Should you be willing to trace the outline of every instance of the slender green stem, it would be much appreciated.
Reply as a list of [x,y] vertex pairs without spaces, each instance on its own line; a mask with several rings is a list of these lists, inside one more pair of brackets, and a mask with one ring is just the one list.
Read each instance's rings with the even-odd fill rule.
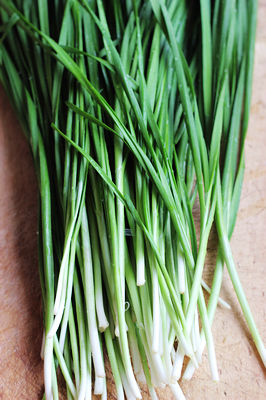
[[218,197],[216,219],[216,224],[220,243],[223,254],[224,259],[232,282],[240,304],[254,341],[263,362],[266,367],[266,350],[260,336],[249,306],[245,295],[236,269],[231,250],[227,232],[225,227],[225,223],[223,214],[222,199],[221,187],[219,174],[217,172],[217,178],[219,182],[217,187],[218,193]]

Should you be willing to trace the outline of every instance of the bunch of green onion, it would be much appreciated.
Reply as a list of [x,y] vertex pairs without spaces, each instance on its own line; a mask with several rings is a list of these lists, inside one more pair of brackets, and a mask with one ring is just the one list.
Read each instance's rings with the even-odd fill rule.
[[[212,380],[219,380],[211,328],[222,282],[223,268],[225,262],[260,356],[266,366],[266,353],[238,278],[229,243],[235,224],[244,173],[244,144],[249,117],[256,22],[257,0],[201,0],[197,3],[187,0],[125,0],[121,2],[97,0],[57,0],[50,2],[39,0],[0,0],[1,26],[0,68],[1,80],[19,118],[31,148],[39,185],[39,265],[43,304],[44,332],[42,355],[44,359],[45,399],[59,399],[56,369],[60,368],[66,382],[68,399],[90,399],[94,380],[94,394],[107,398],[104,352],[106,347],[117,391],[117,399],[141,399],[139,383],[146,382],[153,400],[157,398],[155,389],[169,385],[176,399],[185,399],[178,382],[186,355],[191,359],[182,377],[189,380],[201,363],[201,358],[206,342]],[[202,277],[209,235],[214,222],[218,230],[219,246],[212,287],[208,288]],[[200,221],[196,221],[192,212],[195,203],[200,209]],[[203,293],[203,287],[211,292],[207,306]]]

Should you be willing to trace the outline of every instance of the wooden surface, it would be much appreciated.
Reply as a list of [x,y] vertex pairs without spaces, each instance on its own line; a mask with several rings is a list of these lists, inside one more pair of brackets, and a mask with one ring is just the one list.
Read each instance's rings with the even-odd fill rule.
[[[5,94],[1,87],[0,92],[0,400],[41,400],[43,392],[43,366],[39,355],[42,337],[42,323],[41,298],[37,259],[37,186],[30,151]],[[244,184],[236,227],[231,243],[234,257],[242,283],[261,336],[266,345],[266,155],[266,0],[260,0],[259,5],[259,16],[256,45],[254,80],[251,115],[248,134],[246,141],[246,168]],[[218,307],[213,325],[213,330],[220,380],[218,384],[211,383],[206,351],[203,357],[203,364],[189,383],[180,382],[187,400],[210,400],[214,399],[244,400],[248,399],[264,400],[266,396],[266,371],[257,353],[232,287],[227,271],[225,271],[221,295],[233,307],[229,311]],[[210,254],[205,265],[205,276],[208,281],[213,268],[217,243],[214,233],[209,246]],[[108,386],[110,392],[107,398],[116,399],[114,388],[108,368],[107,375],[110,382]],[[158,393],[159,400],[172,399],[171,392],[167,389]],[[147,389],[143,388],[143,399],[149,399]],[[61,397],[65,398],[63,391]]]

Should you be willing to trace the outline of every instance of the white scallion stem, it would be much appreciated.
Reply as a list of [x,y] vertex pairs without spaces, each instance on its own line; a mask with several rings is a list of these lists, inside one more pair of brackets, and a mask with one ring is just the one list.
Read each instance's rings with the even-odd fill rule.
[[175,359],[172,371],[171,377],[171,381],[174,382],[178,381],[180,379],[181,375],[182,368],[185,354],[185,352],[182,345],[179,343],[178,347],[176,352]]
[[[74,398],[78,397],[77,396],[76,389],[69,373],[69,371],[62,353],[61,353],[57,336],[56,334],[53,338],[53,345],[55,353],[59,363],[60,368],[65,379],[67,385],[70,391]],[[56,379],[56,375],[55,364],[54,367],[54,374],[55,374],[54,378]]]
[[88,371],[87,374],[87,383],[85,396],[85,400],[91,400],[92,398],[92,384],[91,375],[91,371]]
[[194,327],[196,343],[196,349],[195,356],[198,363],[199,364],[201,364],[202,360],[201,354],[202,356],[201,347],[201,342],[200,337],[199,324],[198,309],[196,309],[195,314]]
[[100,378],[99,376],[95,375],[94,390],[94,395],[101,395],[103,394],[104,386],[104,378]]
[[54,307],[54,315],[57,315],[59,312],[60,304],[62,295],[62,291],[64,287],[63,282],[65,273],[65,269],[67,268],[68,261],[70,249],[70,236],[68,241],[68,238],[66,244],[62,261],[60,268],[60,270],[57,287],[55,302]]
[[[145,282],[145,244],[143,232],[139,225],[136,225],[136,243],[135,247],[136,259],[137,281],[137,286],[142,286]],[[142,174],[139,167],[136,165],[135,185],[136,189],[136,204],[137,208],[141,207],[143,192],[142,194],[143,188],[143,183]]]
[[103,297],[101,292],[97,291],[95,295],[96,310],[97,314],[99,329],[100,332],[104,332],[104,331],[109,325],[109,323],[106,317],[104,307],[103,301]]
[[142,365],[141,364],[141,368],[140,372],[136,374],[136,378],[138,382],[142,384],[146,384],[146,380]]
[[193,322],[192,328],[190,334],[191,341],[194,353],[195,353],[197,349],[196,345],[197,346],[196,340],[195,329],[195,323]]
[[[195,368],[193,364],[190,359],[188,364],[184,373],[183,378],[185,380],[190,380],[192,377],[195,371]],[[200,346],[198,350],[199,350],[201,354],[202,354],[205,348],[206,344],[206,340],[203,329],[201,332],[200,339]]]
[[[152,386],[155,388],[159,388],[161,384],[161,383],[154,369],[151,369],[150,373],[151,377]],[[149,364],[150,366],[150,363]]]
[[191,346],[187,341],[182,331],[179,334],[179,338],[178,338],[185,352],[185,354],[193,360],[193,362],[195,362],[194,357],[193,359],[194,355],[193,350]]
[[106,378],[104,378],[103,381],[103,392],[101,398],[101,400],[107,400],[107,391]]
[[153,295],[153,333],[152,350],[155,354],[159,352],[159,347],[160,327],[160,312],[159,291],[159,287],[157,271],[155,267],[153,267],[152,274],[152,281],[153,283],[152,287]]
[[92,398],[92,366],[91,351],[91,347],[89,337],[89,335],[86,335],[86,339],[87,357],[87,378],[86,383],[87,381],[86,389],[85,400],[91,400]]
[[74,319],[74,314],[72,304],[72,302],[70,306],[69,318],[69,322],[70,342],[70,346],[72,350],[72,357],[73,359],[72,364],[72,368],[74,373],[76,386],[79,387],[80,381],[80,368],[79,351],[78,347],[77,328],[76,323]]
[[175,354],[176,354],[174,346],[173,345],[170,353],[171,355],[172,364],[174,364],[175,358]]
[[[168,341],[167,318],[166,317],[168,313],[167,313],[165,305],[162,299],[161,293],[159,288],[160,313],[160,326],[159,347],[159,352],[162,358],[166,353],[166,349],[165,346],[167,341]],[[159,237],[158,237],[160,253],[162,257],[164,261],[166,256],[165,251],[166,246],[165,243],[165,236],[162,231],[162,227],[164,224],[164,214],[162,210],[162,208],[160,208],[159,218],[159,222],[160,232],[158,233]],[[168,374],[167,365],[166,366],[166,370],[168,378],[169,378]],[[164,357],[164,361],[166,365],[167,361]]]
[[48,338],[52,338],[55,334],[61,322],[64,311],[66,295],[67,287],[67,282],[68,268],[65,268],[64,272],[63,287],[62,296],[60,300],[58,311],[53,321],[53,323],[47,335]]
[[[175,331],[172,325],[170,327],[170,331],[168,335],[168,343],[169,353],[171,353],[174,348],[174,345],[173,347],[176,337]],[[168,315],[167,313],[167,317],[168,319]]]
[[90,240],[87,215],[85,207],[83,211],[81,227],[82,245],[83,256],[85,284],[85,289],[84,287],[86,306],[89,332],[90,342],[94,365],[97,377],[101,378],[105,378],[105,373],[101,349],[99,338],[99,334],[97,326],[95,304],[94,282],[92,261]]
[[[208,352],[208,356],[210,367],[211,373],[213,382],[219,382],[219,377],[217,365],[215,353],[211,351]],[[212,351],[212,346],[211,349]]]
[[[86,394],[87,386],[87,374],[88,376],[87,367],[86,352],[86,348],[84,345],[85,349],[82,349],[79,351],[83,352],[82,356],[80,357],[81,359],[81,365],[80,363],[81,369],[81,377],[79,386],[78,391],[78,395],[77,400],[84,400]],[[85,339],[83,343],[85,346]]]
[[260,355],[264,365],[266,368],[266,350],[263,344],[264,343],[260,343],[260,342],[256,344],[257,348],[258,351]]
[[[147,358],[150,371],[152,385],[155,387],[159,387],[161,383],[161,379],[159,376],[160,374],[159,369],[157,363],[157,359],[153,358],[155,354],[150,351],[150,347],[146,341],[144,340],[143,346],[144,344],[145,351]],[[143,340],[143,336],[142,334],[142,338]]]
[[211,325],[208,316],[204,298],[202,289],[200,286],[199,297],[199,309],[203,327],[205,336],[206,336],[207,342],[207,347],[209,364],[213,381],[216,382],[219,380],[218,369],[217,365],[214,345],[213,338],[211,331]]
[[53,353],[53,338],[47,338],[47,336],[45,340],[44,357],[44,378],[45,392],[46,400],[53,400],[52,387],[52,373]]
[[[231,306],[225,301],[220,297],[218,297],[218,301],[220,304],[221,305],[228,309],[231,309]],[[201,284],[204,289],[210,294],[211,292],[211,288],[209,288],[209,286],[202,280],[201,279]]]
[[[140,329],[140,333],[142,341],[143,346],[145,350],[146,355],[150,371],[151,381],[153,386],[158,388],[164,385],[164,382],[167,383],[167,375],[161,358],[158,354],[152,353],[150,343],[147,339],[149,338],[149,337],[146,331],[146,335],[144,329]],[[144,289],[146,285],[142,288]],[[163,381],[163,385],[162,384]]]
[[131,389],[133,394],[133,398],[140,399],[142,398],[141,394],[140,389],[137,383],[134,375],[133,372],[132,368],[131,368],[126,371],[126,375]]
[[87,208],[88,212],[89,225],[91,238],[91,245],[93,265],[93,269],[95,281],[95,296],[96,310],[98,321],[99,331],[102,332],[110,325],[106,317],[103,301],[102,280],[102,269],[100,257],[101,252],[100,249],[97,229],[96,226],[96,221],[95,216],[93,211],[94,209],[90,203]]
[[60,272],[59,275],[57,288],[55,301],[54,306],[54,313],[56,316],[59,311],[62,295],[62,291],[65,287],[64,282],[65,271],[68,265],[71,241],[76,222],[77,216],[79,211],[79,207],[82,195],[83,183],[79,181],[78,188],[77,200],[76,211],[74,217],[67,232],[66,237],[63,256],[60,268]]
[[[190,380],[192,377],[195,371],[195,368],[193,364],[190,359],[183,376],[183,380]],[[203,345],[203,349],[205,348],[206,344],[205,335],[204,338],[204,344],[203,344],[203,340],[201,340],[201,346]],[[202,347],[201,348],[201,353],[203,352]]]
[[97,181],[96,173],[93,169],[89,169],[89,174],[92,184],[92,190],[93,190],[95,213],[98,230],[100,233],[99,238],[103,263],[107,279],[107,283],[110,293],[112,299],[111,306],[112,315],[115,321],[117,314],[117,310],[115,298],[115,292],[114,277],[111,268],[111,260],[110,247],[109,247],[107,230],[101,195]]
[[136,229],[136,260],[137,280],[137,286],[139,286],[144,285],[145,281],[145,260],[144,245],[144,241],[143,234],[141,229],[137,224]]
[[119,338],[120,334],[119,331],[119,327],[118,320],[116,317],[115,326],[115,336]]
[[114,341],[114,346],[116,357],[116,359],[119,370],[120,375],[124,389],[126,396],[127,400],[134,400],[140,397],[136,397],[133,392],[132,387],[130,384],[130,379],[133,379],[130,377],[128,377],[127,373],[126,373],[120,356],[120,352],[117,344],[115,340]]
[[[153,327],[152,350],[154,353],[158,353],[160,349],[159,350],[160,336],[160,317],[159,284],[157,270],[158,266],[157,261],[154,256],[153,253],[149,252],[149,260],[151,269],[152,281],[152,296],[153,302],[152,300],[153,309],[152,307]],[[152,218],[151,216],[152,221],[153,237],[156,244],[159,245],[159,222],[158,203],[156,193],[153,187],[151,203],[152,207]]]
[[105,341],[109,359],[110,361],[112,371],[115,384],[117,393],[117,397],[116,395],[117,400],[124,400],[124,393],[122,381],[118,365],[117,356],[117,354],[115,350],[116,346],[115,344],[116,340],[114,339],[113,341],[111,333],[111,329],[108,327],[105,331],[104,333]]
[[134,371],[135,375],[141,374],[142,370],[142,366],[141,359],[138,347],[137,336],[136,338],[135,328],[131,317],[130,312],[126,312],[126,321],[128,328],[128,334],[130,349],[133,363]]
[[164,362],[168,380],[168,382],[170,381],[171,377],[172,368],[171,355],[169,351],[168,336],[167,318],[167,314],[165,306],[163,302],[161,302],[161,307],[162,325],[161,323],[162,328],[162,332],[163,352]]
[[73,236],[71,244],[70,256],[68,272],[67,277],[67,290],[64,311],[64,315],[62,319],[60,332],[59,343],[61,352],[63,353],[64,345],[66,334],[69,318],[70,306],[72,297],[73,283],[74,270],[75,266],[75,262],[77,242],[77,237],[80,225],[80,223],[79,223],[73,234]]
[[[116,320],[115,331],[115,336],[119,338],[120,336],[119,326],[118,319]],[[126,324],[125,326],[125,330],[128,331],[128,328]]]
[[[120,200],[116,199],[117,226],[118,244],[119,248],[118,259],[120,270],[121,287],[122,291],[123,303],[125,303],[125,213],[124,206]],[[124,191],[124,179],[123,156],[123,141],[117,136],[114,137],[115,147],[115,172],[116,184],[121,193],[125,192]]]
[[176,400],[186,400],[186,399],[178,383],[176,382],[174,383],[169,383],[169,386]]
[[40,356],[42,360],[44,359],[44,355],[45,341],[45,328],[43,331],[42,343],[41,346]]
[[188,365],[187,365],[186,369],[182,378],[183,380],[187,381],[191,380],[192,377],[195,371],[195,368],[191,362],[189,361]]
[[[147,329],[145,334],[143,329],[140,329],[140,332],[148,363],[150,370],[151,377],[151,381],[154,387],[160,387],[162,383],[167,383],[167,375],[161,358],[158,353],[154,353],[152,352],[150,342],[151,344],[151,335],[148,328],[149,328],[145,322],[145,328]],[[145,315],[146,320],[149,320],[148,315]],[[146,314],[149,313],[147,309],[146,310]],[[145,284],[143,288],[145,291]]]
[[129,384],[127,378],[125,374],[121,374],[122,382],[123,382],[123,386],[125,391],[126,397],[127,400],[136,400],[136,398],[133,393]]
[[165,367],[159,354],[157,353],[151,353],[153,359],[157,374],[161,383],[165,384],[164,385],[168,383],[167,373],[166,372]]
[[56,369],[54,360],[53,358],[52,367],[52,398],[55,400],[59,400],[58,386],[57,381]]
[[184,255],[180,244],[178,244],[178,283],[179,291],[181,294],[185,293],[185,287],[186,289],[185,280],[185,264]]
[[[161,357],[164,355],[164,343],[163,330],[162,321],[160,321],[160,325],[159,327],[160,331],[159,338],[159,353]],[[160,313],[160,314],[162,318],[161,311]]]

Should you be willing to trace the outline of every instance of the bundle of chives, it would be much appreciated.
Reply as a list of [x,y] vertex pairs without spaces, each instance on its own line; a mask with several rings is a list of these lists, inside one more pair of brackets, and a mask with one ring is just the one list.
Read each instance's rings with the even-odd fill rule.
[[[27,2],[0,0],[4,42],[1,47],[1,78],[16,110],[31,146],[40,188],[40,217],[39,260],[44,309],[45,332],[44,353],[45,393],[47,399],[58,398],[55,368],[59,365],[66,381],[69,398],[85,399],[91,397],[92,365],[95,372],[94,393],[107,397],[103,355],[103,336],[109,357],[117,389],[117,398],[141,398],[138,383],[146,379],[152,398],[157,398],[154,388],[168,384],[177,400],[184,398],[178,383],[185,353],[191,358],[185,377],[189,378],[200,362],[206,339],[212,379],[219,380],[211,328],[221,284],[224,258],[260,354],[265,364],[265,350],[259,337],[236,274],[229,245],[235,222],[243,177],[244,157],[244,142],[248,121],[256,13],[256,2],[252,5],[245,1],[200,2],[201,21],[189,11],[189,2],[127,1],[122,4],[97,1],[58,1],[52,6],[39,1],[29,9]],[[207,309],[202,291],[202,275],[209,234],[215,217],[218,230],[220,246],[210,299]],[[198,193],[200,209],[200,234],[198,247],[192,209]],[[203,327],[200,339],[197,303]],[[244,119],[240,129],[242,102],[244,101]],[[241,136],[239,149],[237,139],[239,130]]]

